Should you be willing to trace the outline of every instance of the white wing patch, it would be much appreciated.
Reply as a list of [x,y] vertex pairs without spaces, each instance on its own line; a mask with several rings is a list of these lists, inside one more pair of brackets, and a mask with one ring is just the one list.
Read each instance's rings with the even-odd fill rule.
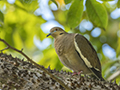
[[81,57],[84,61],[87,66],[91,68],[92,68],[92,66],[88,60],[86,60],[88,59],[84,57],[81,52],[76,42],[74,40],[75,46],[75,47],[79,53]]
[[88,61],[86,57],[84,57],[78,46],[78,45],[75,39],[74,38],[74,42],[76,50],[78,51],[81,57],[84,61],[86,65],[90,68],[94,68],[98,71],[100,71],[100,70],[92,66],[90,62]]

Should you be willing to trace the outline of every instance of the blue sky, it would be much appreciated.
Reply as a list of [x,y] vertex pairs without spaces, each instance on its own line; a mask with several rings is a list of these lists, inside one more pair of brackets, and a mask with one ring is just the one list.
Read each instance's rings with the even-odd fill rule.
[[[55,19],[53,14],[51,10],[55,10],[53,11],[57,10],[57,6],[53,3],[49,6],[48,5],[48,1],[50,0],[38,0],[39,4],[39,8],[33,13],[36,15],[41,15],[43,19],[44,19],[48,22],[42,24],[40,27],[43,31],[45,33],[49,33],[49,30],[53,27],[58,26],[64,29],[64,27],[58,22],[53,19]],[[93,25],[90,21],[83,19],[79,26],[80,33],[81,32],[85,32],[87,29],[88,31],[92,30],[91,33],[92,36],[94,37],[98,37],[101,33],[101,29],[97,27],[93,29]],[[45,47],[48,47],[52,42],[50,38],[46,38],[42,41],[40,41],[35,35],[33,40],[34,42],[34,43],[38,49],[43,50],[47,48]],[[112,48],[106,43],[107,44],[103,44],[102,49],[103,52],[105,56],[106,56],[111,59],[115,59],[116,57],[116,53],[114,49]],[[116,19],[120,17],[120,8],[116,8],[115,10],[111,12],[110,16],[112,17],[110,18]],[[117,3],[118,0],[113,0],[115,1],[110,1],[109,4],[114,5],[116,3]],[[68,4],[68,6],[67,4],[63,10],[69,9],[69,8],[71,4]],[[14,0],[6,0],[11,4],[12,4],[16,1]],[[85,36],[88,40],[89,39],[89,35],[85,34]],[[118,37],[120,37],[120,29],[117,34]],[[96,1],[99,1],[101,3],[103,2],[99,0]],[[112,56],[111,54],[112,52]],[[85,11],[85,8],[84,9]]]

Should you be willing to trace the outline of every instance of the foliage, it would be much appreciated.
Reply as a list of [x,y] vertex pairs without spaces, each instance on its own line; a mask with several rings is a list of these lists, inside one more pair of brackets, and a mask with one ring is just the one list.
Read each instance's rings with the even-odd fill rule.
[[[43,48],[39,48],[35,43],[35,36],[38,40],[39,45],[44,46],[47,42],[44,45],[44,41],[48,32],[45,32],[42,27],[45,24],[47,25],[43,28],[51,28],[51,26],[45,23],[53,21],[56,21],[64,27],[66,31],[77,33],[80,33],[88,37],[88,38],[92,44],[95,48],[101,61],[103,73],[103,75],[106,79],[108,78],[114,73],[119,70],[120,70],[120,25],[120,17],[116,19],[111,18],[111,12],[113,12],[116,8],[120,8],[120,1],[119,1],[112,5],[108,3],[113,1],[115,0],[100,0],[104,2],[101,3],[95,0],[49,0],[46,7],[42,8],[41,4],[39,3],[44,3],[41,1],[46,1],[47,3],[47,0],[38,0],[40,1],[34,0],[15,0],[15,2],[14,3],[10,3],[6,0],[0,0],[0,38],[2,38],[6,40],[9,44],[19,49],[23,48],[25,52],[40,64],[45,66],[46,67],[50,66],[52,69],[56,68],[59,70],[64,69],[68,70],[67,68],[63,67],[57,56],[53,47],[54,47],[53,42],[53,38],[50,38],[51,42],[49,46],[44,49]],[[102,49],[104,45],[108,44],[106,45],[108,45],[115,50],[116,56],[117,57],[113,60],[105,55]],[[87,21],[91,21],[93,26],[91,29],[86,28],[82,26],[82,22],[85,22],[83,21],[89,22]],[[91,34],[95,29],[96,28],[100,28],[101,33],[99,36],[95,37]],[[54,16],[52,19],[47,19],[43,16],[49,14],[51,11]],[[55,3],[57,9],[55,10],[51,8],[51,4]],[[4,44],[0,42],[0,50],[6,47]],[[49,12],[43,13],[42,12],[46,10],[45,8],[49,9]],[[120,81],[119,77],[118,76],[117,80],[118,84]],[[40,8],[39,13],[38,11],[36,15],[36,11]],[[11,51],[7,51],[14,53],[15,55],[17,54]],[[90,27],[89,25],[86,27]],[[83,29],[84,31],[81,30]],[[96,34],[98,33],[93,33]],[[111,55],[113,54],[112,52]]]
[[73,4],[71,5],[69,10],[67,14],[67,22],[69,26],[69,27],[74,28],[80,24],[80,22],[83,12],[83,0],[75,0],[71,3]]

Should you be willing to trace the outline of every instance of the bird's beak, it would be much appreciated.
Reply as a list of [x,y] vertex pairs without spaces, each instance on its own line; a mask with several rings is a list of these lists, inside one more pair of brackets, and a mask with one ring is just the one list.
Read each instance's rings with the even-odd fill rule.
[[52,31],[54,32],[50,32],[46,37],[47,37],[51,35],[57,31]]
[[49,33],[46,37],[50,36],[52,33]]

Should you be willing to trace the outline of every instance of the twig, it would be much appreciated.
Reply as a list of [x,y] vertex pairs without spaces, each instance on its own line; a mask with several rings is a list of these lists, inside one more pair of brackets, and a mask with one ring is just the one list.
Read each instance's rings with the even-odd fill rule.
[[7,47],[1,50],[0,49],[1,52],[5,50],[9,49],[8,45]]
[[120,70],[118,71],[117,71],[113,74],[107,79],[109,81],[114,79],[120,75]]
[[0,42],[1,41],[8,46],[2,50],[1,51],[8,49],[11,49],[21,54],[29,61],[42,70],[49,75],[50,75],[51,78],[58,82],[67,90],[71,90],[68,86],[63,83],[65,82],[63,82],[55,76],[53,75],[49,72],[43,67],[36,63],[31,59],[24,53],[23,54],[23,49],[19,50],[11,46],[4,40],[0,38]]

